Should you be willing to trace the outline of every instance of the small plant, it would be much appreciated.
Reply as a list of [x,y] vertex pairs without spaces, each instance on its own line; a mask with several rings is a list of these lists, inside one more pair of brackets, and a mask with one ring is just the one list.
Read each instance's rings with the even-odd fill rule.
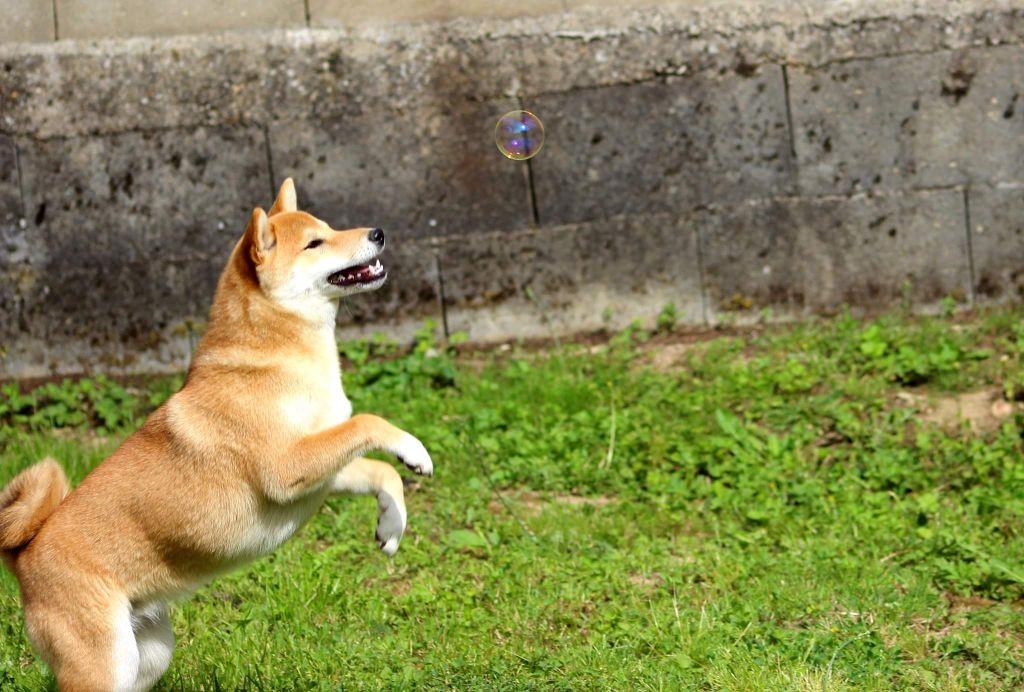
[[1003,384],[1003,394],[1006,400],[1011,401],[1024,401],[1024,372],[1019,371],[1008,374],[1004,379]]
[[647,342],[650,338],[650,333],[644,329],[639,320],[634,320],[621,332],[613,337],[610,342],[613,347],[617,347],[624,348],[639,343]]
[[904,316],[909,316],[913,313],[914,301],[914,284],[908,276],[902,283],[900,291],[901,295],[900,299],[901,311]]
[[663,333],[670,333],[674,331],[679,317],[675,303],[667,303],[661,310],[658,315],[656,321],[656,331]]
[[941,313],[943,317],[951,317],[955,312],[959,303],[953,296],[945,296],[941,302]]
[[914,338],[897,330],[886,330],[878,322],[867,327],[860,335],[859,348],[863,364],[872,370],[881,372],[894,381],[907,386],[916,386],[959,371],[967,362],[987,359],[991,354],[987,350],[965,348],[959,340],[948,334],[939,335],[917,334]]
[[376,338],[372,341],[350,341],[338,345],[342,356],[354,365],[352,371],[345,374],[346,382],[352,382],[355,387],[346,389],[358,397],[360,388],[381,389],[405,389],[424,382],[433,387],[452,387],[455,383],[454,351],[453,346],[466,340],[462,332],[453,333],[444,346],[439,343],[437,337],[437,322],[427,319],[416,332],[411,350],[404,354],[399,354],[397,346],[384,338]]
[[743,312],[752,309],[754,305],[753,299],[746,295],[739,292],[736,292],[726,301],[721,306],[722,310],[728,312]]
[[93,379],[65,380],[59,383],[51,382],[23,394],[15,383],[7,384],[0,391],[0,425],[18,427],[34,430],[45,430],[57,428],[95,427],[104,432],[109,432],[127,427],[136,421],[142,409],[139,399],[125,388],[103,376],[99,376]]

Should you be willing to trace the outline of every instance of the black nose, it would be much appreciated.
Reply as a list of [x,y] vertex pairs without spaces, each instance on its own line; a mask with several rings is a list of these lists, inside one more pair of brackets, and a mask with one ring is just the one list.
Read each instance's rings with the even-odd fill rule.
[[383,230],[379,228],[375,228],[370,231],[368,235],[369,240],[374,243],[380,248],[383,248],[385,244],[385,239]]

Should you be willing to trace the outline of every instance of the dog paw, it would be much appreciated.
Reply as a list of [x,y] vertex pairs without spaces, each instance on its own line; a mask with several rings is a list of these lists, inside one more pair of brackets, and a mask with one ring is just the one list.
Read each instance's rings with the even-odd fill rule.
[[417,474],[428,476],[433,476],[433,464],[429,454],[422,443],[418,439],[411,435],[407,434],[406,437],[395,451],[396,455],[401,462]]
[[378,497],[379,510],[376,537],[378,547],[389,557],[394,555],[397,551],[407,523],[407,514],[404,506],[387,493],[383,492]]

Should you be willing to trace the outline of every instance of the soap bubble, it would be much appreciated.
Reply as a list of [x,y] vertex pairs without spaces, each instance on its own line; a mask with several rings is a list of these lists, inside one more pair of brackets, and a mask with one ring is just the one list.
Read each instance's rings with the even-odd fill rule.
[[495,142],[498,149],[507,158],[515,160],[523,160],[530,159],[538,153],[544,144],[544,125],[535,114],[524,110],[516,110],[505,114],[498,120],[495,130]]

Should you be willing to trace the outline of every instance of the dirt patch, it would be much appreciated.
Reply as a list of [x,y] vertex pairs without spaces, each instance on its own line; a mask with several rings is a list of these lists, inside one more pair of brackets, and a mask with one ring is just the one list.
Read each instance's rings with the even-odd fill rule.
[[1003,422],[1019,408],[1018,404],[1005,400],[1001,388],[992,387],[981,390],[952,395],[927,395],[908,392],[901,392],[896,395],[898,399],[919,409],[922,414],[922,421],[946,428],[958,428],[966,422],[975,433],[990,433],[999,429]]
[[528,514],[535,515],[541,512],[546,503],[540,495],[531,491],[510,492],[505,490],[499,498],[496,494],[488,503],[488,510],[492,513],[502,513],[506,508],[506,502],[518,510],[524,511]]
[[976,596],[963,596],[949,592],[943,593],[952,610],[969,610],[1000,605],[999,602],[987,598]]
[[405,579],[400,579],[387,582],[386,587],[394,596],[403,596],[411,590],[411,584],[409,580]]
[[664,583],[664,577],[659,573],[655,572],[648,575],[637,574],[633,574],[628,577],[629,583],[637,587],[646,589],[651,591],[655,590]]
[[671,372],[680,370],[683,366],[683,359],[686,354],[696,349],[698,343],[674,343],[651,349],[639,359],[638,364],[663,372]]
[[579,506],[583,506],[604,507],[615,502],[615,498],[608,496],[597,496],[591,497],[568,494],[558,494],[551,497],[555,503]]
[[[501,495],[515,509],[534,515],[540,514],[547,506],[559,505],[603,507],[616,502],[616,498],[608,496],[584,496],[572,494],[562,494],[542,495],[533,491],[506,492]],[[493,513],[500,513],[505,510],[505,505],[499,497],[493,497],[488,504],[488,510]]]
[[124,436],[113,436],[100,433],[91,428],[56,428],[47,432],[57,438],[76,443],[91,449],[100,449],[112,445],[118,445],[122,440]]
[[210,597],[218,601],[226,603],[237,609],[242,605],[243,601],[240,596],[232,592],[218,589],[211,592]]

